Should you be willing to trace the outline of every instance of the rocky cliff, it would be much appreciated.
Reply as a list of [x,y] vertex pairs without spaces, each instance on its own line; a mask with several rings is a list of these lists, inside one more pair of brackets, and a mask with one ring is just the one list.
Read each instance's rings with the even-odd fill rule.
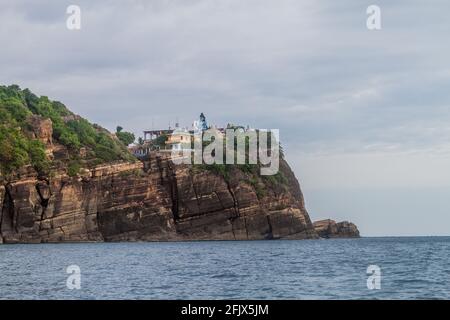
[[290,190],[272,190],[259,199],[256,191],[239,170],[233,173],[229,179],[208,171],[194,172],[190,166],[175,166],[167,159],[156,157],[145,163],[120,163],[96,167],[74,178],[61,173],[49,179],[38,178],[32,176],[0,186],[1,212],[0,228],[2,241],[6,243],[55,242],[71,241],[202,240],[235,240],[288,238],[295,239],[318,238],[304,206],[303,200],[298,184],[286,163],[283,163],[282,170],[292,178]]
[[280,159],[280,172],[278,176],[262,177],[236,166],[227,167],[226,174],[206,169],[202,166],[174,165],[166,155],[156,154],[143,162],[134,161],[119,142],[105,130],[69,112],[62,104],[38,97],[14,87],[0,87],[0,132],[2,147],[17,152],[11,156],[3,152],[0,175],[0,243],[76,242],[81,241],[144,241],[211,240],[302,239],[325,237],[336,234],[343,236],[352,234],[354,225],[338,224],[337,231],[313,225],[305,208],[303,197],[298,181],[285,161]]

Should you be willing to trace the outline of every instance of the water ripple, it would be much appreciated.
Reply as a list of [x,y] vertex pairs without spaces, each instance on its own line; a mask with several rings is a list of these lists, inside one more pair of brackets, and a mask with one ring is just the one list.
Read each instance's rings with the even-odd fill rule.
[[[450,237],[432,237],[428,238],[376,238],[296,241],[208,242],[165,243],[125,243],[6,245],[0,246],[0,299],[318,299],[450,299]],[[382,269],[382,290],[368,290],[366,268],[374,263]],[[66,267],[75,264],[81,268],[81,290],[69,290],[66,286],[67,275]]]

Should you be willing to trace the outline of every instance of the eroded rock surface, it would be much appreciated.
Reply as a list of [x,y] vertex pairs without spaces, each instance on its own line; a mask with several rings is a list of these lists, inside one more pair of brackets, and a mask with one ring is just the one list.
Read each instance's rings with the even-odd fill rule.
[[269,188],[264,196],[258,196],[254,186],[247,181],[245,175],[239,170],[233,171],[228,179],[209,171],[195,171],[191,166],[175,165],[167,159],[155,158],[146,163],[146,171],[143,163],[120,163],[100,166],[72,178],[61,172],[53,177],[43,180],[33,176],[10,182],[0,187],[1,216],[0,225],[2,242],[15,243],[81,241],[138,241],[197,240],[233,240],[289,238],[294,239],[317,238],[317,234],[305,209],[302,195],[297,181],[286,163],[282,163],[281,169],[288,180],[288,188]]

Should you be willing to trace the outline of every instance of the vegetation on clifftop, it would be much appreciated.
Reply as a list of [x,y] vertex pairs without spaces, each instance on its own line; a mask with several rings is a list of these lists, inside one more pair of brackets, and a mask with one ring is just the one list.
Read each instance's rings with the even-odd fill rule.
[[[280,192],[285,191],[288,189],[289,182],[284,173],[280,171],[273,175],[260,175],[261,163],[253,164],[249,164],[249,137],[246,137],[244,141],[245,144],[244,151],[245,164],[193,164],[192,168],[192,172],[209,171],[221,176],[228,182],[233,174],[233,172],[239,171],[243,174],[241,180],[249,184],[254,188],[258,198],[261,199],[266,195],[269,189],[274,191],[276,190]],[[280,143],[269,133],[268,142],[268,148],[270,149],[272,143],[274,142],[279,144],[279,157],[282,162],[284,159],[284,153]],[[236,161],[238,154],[238,143],[236,137],[233,142],[234,144],[234,158]],[[226,137],[223,142],[224,158],[222,162],[224,162],[227,148]],[[228,128],[237,129],[244,129],[244,126],[228,126]],[[203,141],[203,147],[206,147],[210,143]],[[259,150],[259,141],[256,146]]]
[[52,164],[45,154],[45,145],[33,136],[31,121],[32,116],[38,116],[52,121],[53,131],[52,136],[53,142],[66,147],[71,161],[78,161],[80,157],[80,151],[83,147],[85,151],[84,158],[95,164],[120,160],[129,160],[134,161],[134,157],[128,152],[124,144],[106,130],[74,114],[60,102],[51,100],[45,96],[38,97],[27,89],[23,90],[18,85],[0,86],[0,174],[7,175],[26,165],[32,165],[40,174],[47,174]]
[[117,126],[116,132],[115,134],[120,141],[125,145],[127,146],[134,142],[135,140],[135,136],[133,133],[129,132],[123,131],[123,128],[121,126]]

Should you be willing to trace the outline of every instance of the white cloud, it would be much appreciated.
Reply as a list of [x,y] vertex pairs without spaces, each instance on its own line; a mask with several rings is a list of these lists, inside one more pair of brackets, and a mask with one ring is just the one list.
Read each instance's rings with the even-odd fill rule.
[[445,164],[449,145],[450,100],[449,81],[448,3],[440,0],[430,4],[416,0],[403,4],[382,0],[377,3],[382,9],[383,30],[375,32],[368,31],[365,24],[367,3],[360,2],[277,0],[227,0],[77,1],[82,10],[82,31],[67,31],[65,24],[67,1],[18,1],[0,4],[0,84],[15,83],[64,102],[74,111],[111,129],[119,124],[138,133],[155,123],[163,127],[179,118],[182,124],[189,125],[200,112],[205,112],[210,121],[222,124],[229,122],[248,124],[254,127],[279,128],[282,140],[297,173],[305,182],[303,187],[316,189],[334,186],[371,186],[386,187],[410,185],[445,186],[449,180]]

